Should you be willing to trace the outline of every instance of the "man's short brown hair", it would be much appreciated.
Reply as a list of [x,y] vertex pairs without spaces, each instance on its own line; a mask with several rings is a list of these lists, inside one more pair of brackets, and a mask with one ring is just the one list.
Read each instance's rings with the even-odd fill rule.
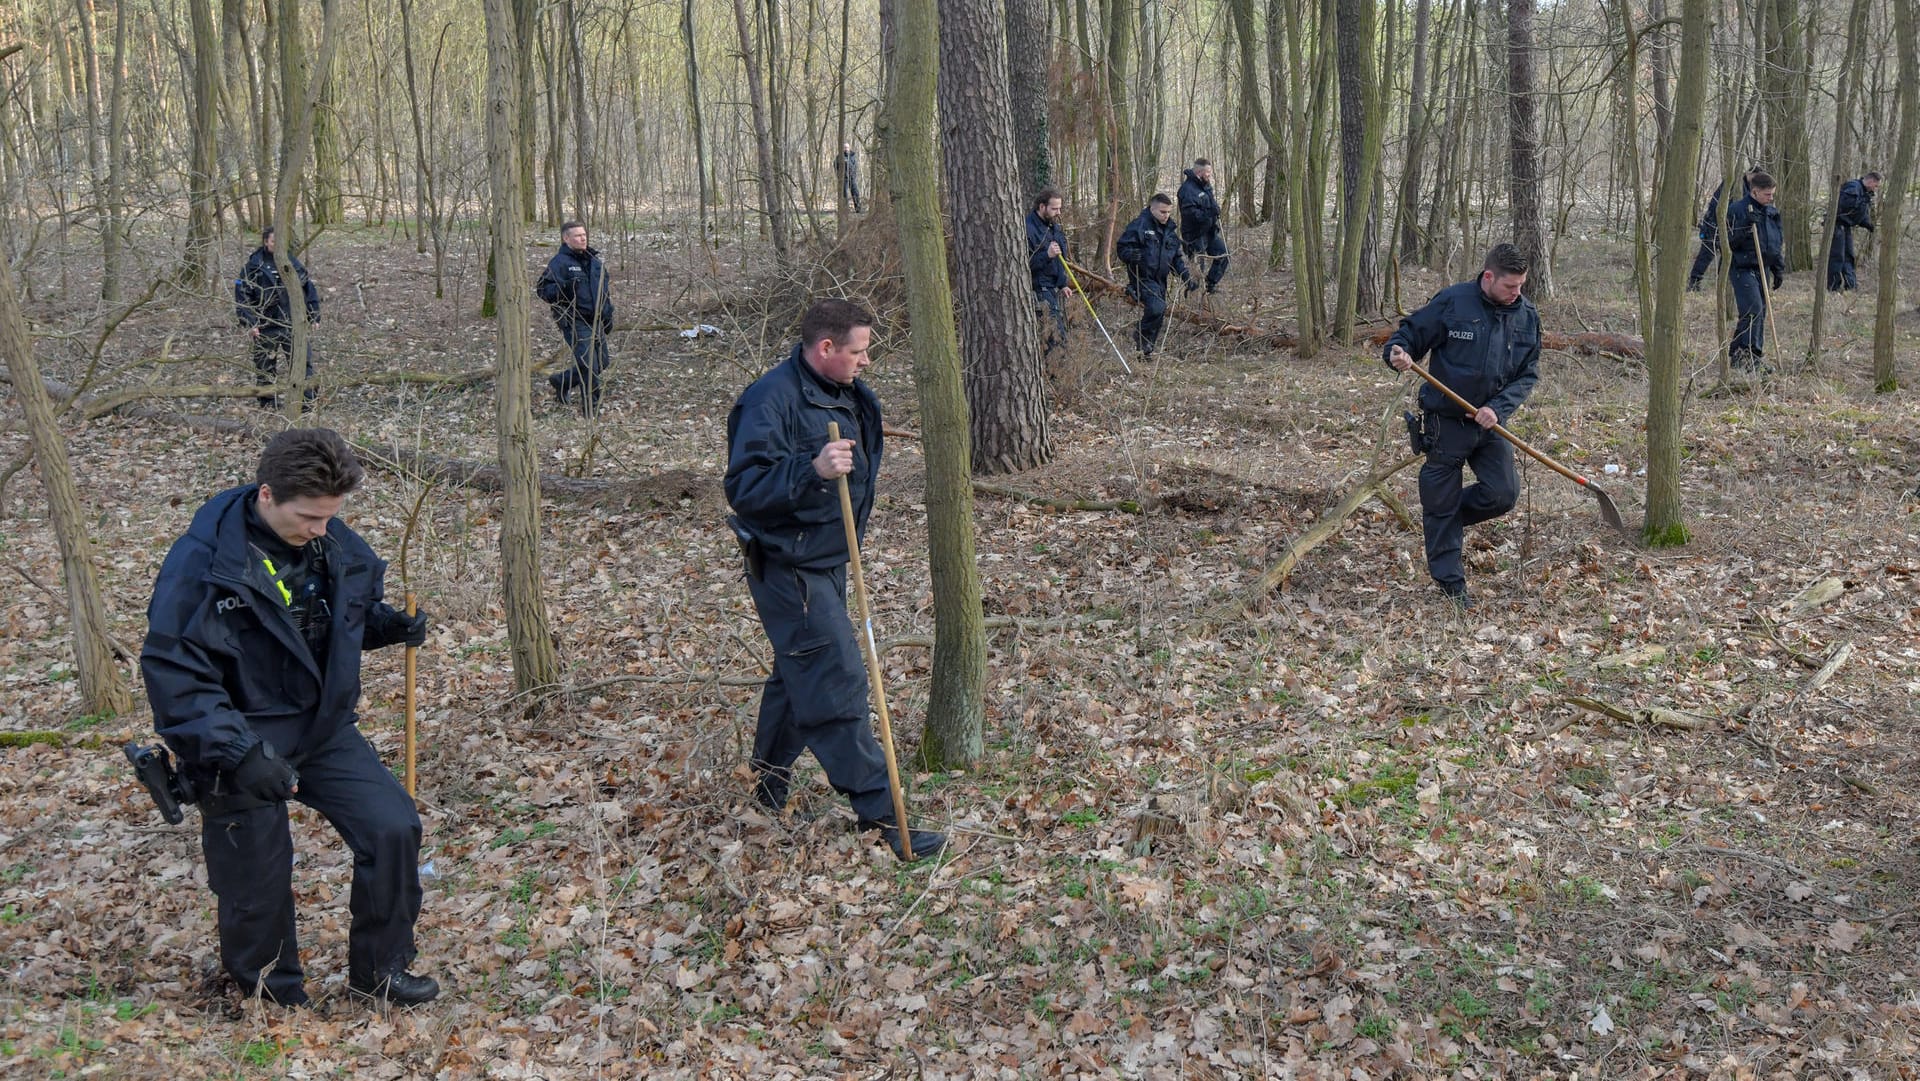
[[256,482],[270,488],[276,502],[315,496],[344,496],[356,488],[364,477],[364,470],[349,444],[335,430],[324,428],[284,430],[270,439],[262,453],[256,469]]
[[1046,208],[1054,199],[1064,199],[1062,193],[1057,189],[1049,187],[1043,189],[1036,195],[1033,209],[1037,210]]
[[808,308],[801,321],[800,327],[801,345],[808,348],[822,340],[829,339],[843,344],[855,327],[873,327],[875,320],[871,313],[859,304],[844,299],[830,298],[816,301]]
[[1499,243],[1489,250],[1483,264],[1483,270],[1494,272],[1502,276],[1509,276],[1528,273],[1530,269],[1530,262],[1524,253],[1512,243]]
[[1756,170],[1747,177],[1749,190],[1759,191],[1776,189],[1777,185],[1775,178],[1769,173],[1762,170]]
[[1154,204],[1173,205],[1174,200],[1163,192],[1153,194],[1150,200],[1150,204]]

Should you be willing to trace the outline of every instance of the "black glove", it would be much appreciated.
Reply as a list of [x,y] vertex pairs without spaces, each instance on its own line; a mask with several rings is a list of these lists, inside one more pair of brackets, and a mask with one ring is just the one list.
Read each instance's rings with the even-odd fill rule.
[[231,772],[232,784],[238,793],[264,801],[283,802],[293,794],[298,782],[298,776],[291,764],[279,757],[268,743],[262,741],[257,743]]
[[1862,224],[1862,228],[1871,233],[1875,230],[1875,226],[1870,223]]
[[1197,291],[1200,287],[1198,282],[1193,276],[1189,275],[1183,279],[1183,286],[1186,291]]
[[1784,279],[1783,274],[1777,270],[1769,270],[1771,289],[1776,290],[1781,289]]
[[406,646],[416,648],[423,645],[427,636],[428,618],[426,612],[416,610],[416,614],[410,618],[403,612],[397,612],[393,630],[398,641]]

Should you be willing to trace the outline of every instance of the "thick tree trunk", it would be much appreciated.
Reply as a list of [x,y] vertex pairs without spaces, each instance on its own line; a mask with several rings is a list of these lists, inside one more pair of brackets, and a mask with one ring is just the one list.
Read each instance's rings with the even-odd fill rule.
[[1691,257],[1690,233],[1696,220],[1693,202],[1704,121],[1714,5],[1711,0],[1683,0],[1682,33],[1673,123],[1655,205],[1656,275],[1654,323],[1646,339],[1649,377],[1646,541],[1658,545],[1678,545],[1687,542],[1680,479],[1682,445],[1684,285]]
[[1046,0],[1006,0],[1006,47],[1013,118],[1014,143],[1019,160],[1019,192],[1026,202],[1055,181],[1049,143],[1049,61],[1052,51]]
[[1767,119],[1763,156],[1779,186],[1775,204],[1782,216],[1785,261],[1790,272],[1806,270],[1814,265],[1811,240],[1813,203],[1808,192],[1812,172],[1808,120],[1810,81],[1799,0],[1762,0],[1766,8],[1766,30],[1759,88]]
[[1537,301],[1551,296],[1551,269],[1546,234],[1540,166],[1538,107],[1535,79],[1534,36],[1535,0],[1508,0],[1508,91],[1510,195],[1513,241],[1532,265],[1525,286],[1526,296]]
[[1920,13],[1916,13],[1916,0],[1893,0],[1898,54],[1898,135],[1894,161],[1875,229],[1879,240],[1874,347],[1874,380],[1876,392],[1887,393],[1897,390],[1895,317],[1899,291],[1898,260],[1901,246],[1902,220],[1907,191],[1911,187],[1916,155],[1916,132],[1920,127],[1920,49],[1916,43]]
[[968,423],[937,187],[939,168],[935,124],[939,29],[935,0],[892,0],[899,24],[883,36],[896,50],[882,122],[888,181],[900,235],[907,290],[916,390],[921,412],[926,469],[926,500],[936,633],[930,694],[920,761],[928,768],[963,768],[977,762],[984,752],[985,639],[973,528],[972,490],[968,454]]
[[[1825,243],[1820,247],[1821,256],[1825,255],[1832,240],[1833,224],[1838,219],[1840,187],[1848,178],[1853,156],[1853,136],[1851,115],[1857,93],[1858,73],[1870,7],[1870,0],[1853,0],[1847,23],[1846,36],[1837,94],[1833,162],[1828,181],[1829,196],[1825,221],[1829,223]],[[1829,296],[1822,267],[1817,273],[1822,280],[1816,282],[1805,365],[1811,370],[1818,371],[1822,360],[1826,313]]]
[[342,183],[343,154],[341,147],[338,81],[331,66],[318,74],[320,88],[312,121],[313,130],[314,181],[311,203],[313,224],[320,227],[344,221],[344,201]]
[[529,334],[530,296],[526,273],[518,154],[522,97],[516,80],[517,56],[510,0],[484,0],[488,61],[486,127],[489,171],[492,254],[497,267],[503,268],[498,293],[496,411],[499,462],[505,478],[501,524],[502,590],[516,690],[523,693],[558,684],[560,677],[559,661],[549,629],[541,575],[539,520],[540,488],[532,427],[531,381],[533,376]]
[[0,346],[27,424],[59,550],[74,641],[75,662],[84,713],[97,716],[117,715],[131,709],[131,696],[113,655],[105,606],[101,594],[88,533],[88,516],[84,513],[53,406],[40,377],[8,258],[0,253]]
[[1417,207],[1422,171],[1421,167],[1428,127],[1426,88],[1431,16],[1431,0],[1418,0],[1411,48],[1412,67],[1405,153],[1395,210],[1398,261],[1413,257],[1419,248],[1419,224]]
[[785,199],[778,182],[779,170],[775,159],[772,130],[760,54],[746,8],[746,0],[732,0],[749,94],[750,110],[754,132],[758,182],[763,211],[778,264],[785,268],[791,261]]
[[1052,458],[1045,373],[1038,352],[1038,337],[1022,222],[1022,199],[1015,186],[1019,171],[1007,95],[1005,20],[1000,0],[939,0],[939,117],[951,226],[965,386],[971,419],[973,467],[985,475],[1014,472],[1044,464]]
[[212,277],[214,235],[217,228],[218,138],[215,109],[219,98],[221,57],[210,0],[189,0],[193,70],[190,159],[188,168],[189,214],[185,247],[178,275],[183,285],[196,289],[206,286]]

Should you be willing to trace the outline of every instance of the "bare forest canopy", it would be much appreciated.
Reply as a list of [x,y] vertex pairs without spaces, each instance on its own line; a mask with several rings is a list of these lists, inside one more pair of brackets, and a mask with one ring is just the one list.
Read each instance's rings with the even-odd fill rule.
[[[1914,1076],[1920,858],[1920,506],[1910,194],[1920,125],[1920,0],[115,0],[0,0],[0,727],[0,1072],[9,1077],[1619,1077],[1640,1081]],[[346,993],[353,858],[318,814],[293,810],[300,934],[314,1010],[238,1002],[224,979],[196,824],[163,827],[118,750],[154,734],[136,663],[159,562],[209,495],[250,478],[265,435],[304,422],[342,430],[371,469],[342,514],[389,561],[385,595],[429,613],[427,645],[366,657],[359,726],[397,775],[418,772],[426,892],[416,966],[447,989],[430,1007],[373,1013]],[[876,682],[885,682],[912,824],[951,835],[938,860],[899,864],[803,756],[785,812],[764,809],[745,763],[772,658],[726,520],[727,417],[741,389],[786,355],[808,299],[832,295],[870,305],[887,446],[862,551]],[[1397,321],[1509,240],[1530,257],[1543,346],[1538,387],[1507,423],[1524,442],[1517,507],[1468,531],[1461,554],[1478,606],[1449,605],[1425,565],[1416,453],[1400,420],[1419,384],[1379,363]],[[1128,347],[1141,311],[1114,250],[1122,228],[1200,156],[1211,160],[1231,267],[1217,293],[1177,292],[1154,358]],[[1767,372],[1733,370],[1731,259],[1687,290],[1709,194],[1753,165],[1778,177],[1785,278],[1766,285]],[[617,309],[603,404],[583,414],[540,377],[573,361],[531,287],[569,219],[588,223]],[[321,305],[265,387],[235,316],[234,279],[270,224],[313,274]],[[1036,301],[1020,222],[1046,187],[1065,199],[1066,340]],[[1822,288],[1842,183],[1884,172],[1849,292]]]

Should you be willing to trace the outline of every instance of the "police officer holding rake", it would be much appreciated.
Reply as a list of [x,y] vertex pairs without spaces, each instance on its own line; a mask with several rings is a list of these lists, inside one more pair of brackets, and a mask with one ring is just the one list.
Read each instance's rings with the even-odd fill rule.
[[221,962],[243,991],[288,1007],[308,1003],[296,932],[288,800],[297,800],[325,816],[353,852],[348,988],[359,997],[409,1005],[434,999],[438,982],[409,972],[422,893],[417,869],[422,829],[413,801],[356,727],[363,650],[425,641],[426,615],[409,618],[382,601],[385,564],[336,514],[364,474],[350,446],[330,429],[293,429],[272,437],[258,461],[257,483],[219,493],[201,507],[163,562],[151,600],[141,666],[157,728],[199,793],[208,884],[216,895]]
[[1858,227],[1873,233],[1875,228],[1872,218],[1872,202],[1882,181],[1881,173],[1871,171],[1858,178],[1845,182],[1841,188],[1837,204],[1837,212],[1830,245],[1827,287],[1829,291],[1849,291],[1857,288],[1856,259],[1852,229]]
[[[1515,246],[1502,243],[1488,253],[1479,279],[1450,286],[1403,320],[1384,348],[1383,360],[1402,373],[1423,356],[1430,356],[1430,373],[1468,401],[1484,403],[1467,415],[1429,384],[1420,393],[1425,461],[1419,476],[1426,554],[1431,576],[1460,611],[1472,607],[1461,554],[1464,527],[1504,515],[1517,501],[1518,481],[1509,444],[1490,429],[1504,423],[1523,404],[1537,381],[1540,333],[1536,307],[1521,294],[1530,264]],[[1477,483],[1462,490],[1462,466],[1471,464]]]
[[[876,395],[858,376],[868,365],[873,316],[844,299],[816,301],[802,317],[799,341],[787,358],[741,393],[728,418],[729,459],[723,487],[734,513],[728,520],[745,553],[748,587],[774,653],[773,672],[764,685],[751,764],[757,776],[756,799],[772,811],[785,808],[794,761],[811,749],[834,788],[849,799],[862,831],[879,830],[902,859],[884,756],[869,723],[868,682],[846,605],[848,553],[836,481],[845,476],[861,537],[871,511],[882,448],[882,419]],[[927,858],[943,848],[947,839],[939,832],[911,830],[912,859]],[[829,423],[839,424],[841,439],[829,442]]]
[[1063,298],[1072,291],[1065,267],[1066,238],[1060,224],[1063,211],[1063,196],[1055,189],[1049,188],[1039,192],[1025,223],[1031,285],[1036,301],[1036,309],[1050,312],[1055,330],[1047,336],[1043,356],[1065,346],[1068,331]]

